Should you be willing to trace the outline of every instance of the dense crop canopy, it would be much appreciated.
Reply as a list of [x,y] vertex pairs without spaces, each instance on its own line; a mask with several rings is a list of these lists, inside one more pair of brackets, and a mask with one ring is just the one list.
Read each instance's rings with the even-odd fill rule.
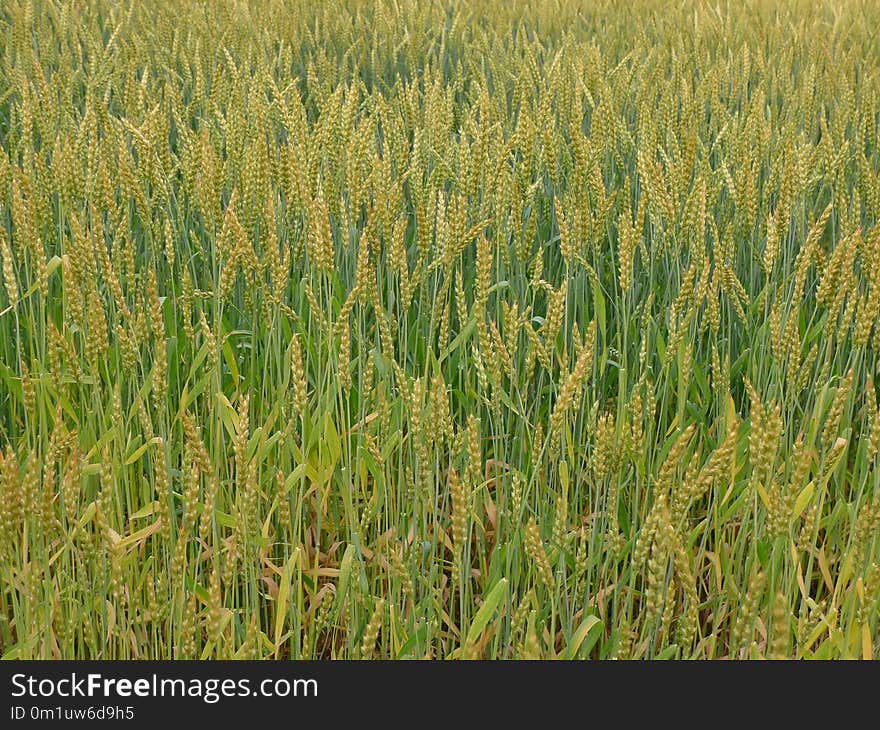
[[879,650],[880,413],[875,390],[880,339],[880,45],[880,4],[869,0],[728,2],[575,0],[115,1],[7,0],[0,16],[0,655],[26,658],[467,657],[874,657]]

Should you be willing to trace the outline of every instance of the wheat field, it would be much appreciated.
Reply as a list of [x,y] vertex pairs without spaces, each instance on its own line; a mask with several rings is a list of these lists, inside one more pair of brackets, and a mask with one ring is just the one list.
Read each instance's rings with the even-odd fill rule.
[[723,659],[874,658],[880,653],[880,414],[875,383],[880,345],[880,43],[880,6],[871,0],[808,1],[347,0],[333,3],[269,0],[9,0],[0,7],[0,650],[3,658]]

